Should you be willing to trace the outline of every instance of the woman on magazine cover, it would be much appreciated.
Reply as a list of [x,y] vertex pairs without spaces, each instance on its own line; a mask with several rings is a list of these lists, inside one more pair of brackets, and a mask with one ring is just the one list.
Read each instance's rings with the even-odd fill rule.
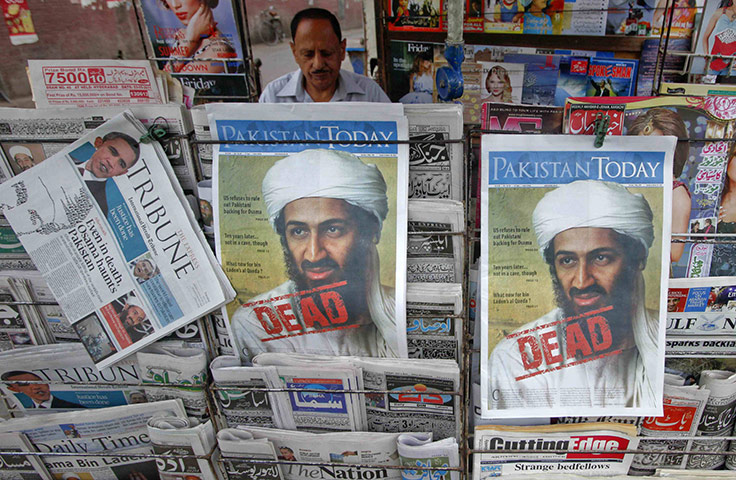
[[500,65],[496,65],[490,69],[486,78],[485,85],[487,91],[489,95],[484,101],[511,103],[512,101],[512,87],[510,78],[506,69]]
[[417,55],[414,59],[410,72],[409,81],[409,93],[403,96],[399,101],[404,104],[433,103],[433,91],[434,87],[433,68],[431,53]]
[[[722,55],[732,55],[736,53],[736,41],[728,41],[731,35],[720,36],[723,33],[731,29],[732,34],[736,33],[736,7],[733,0],[721,0],[720,4],[709,20],[708,24],[703,33],[702,41],[703,52],[707,54]],[[723,75],[728,73],[729,62],[725,61],[719,57],[711,61],[707,73],[715,75]]]
[[525,2],[524,24],[523,33],[534,34],[553,34],[553,26],[551,17],[546,12],[548,5],[548,0],[532,0]]
[[164,8],[172,11],[183,25],[175,34],[175,42],[171,56],[177,58],[186,58],[188,61],[177,61],[173,60],[166,64],[165,71],[176,73],[194,72],[199,73],[227,73],[226,63],[221,61],[194,62],[190,60],[205,59],[228,59],[236,56],[235,50],[231,42],[217,28],[217,24],[214,18],[213,10],[218,4],[220,0],[160,0]]
[[[685,124],[677,112],[664,108],[652,108],[637,117],[628,129],[627,135],[671,135],[679,138],[674,156],[673,165],[672,219],[671,233],[687,233],[688,229],[691,211],[691,195],[686,183],[678,180],[689,157],[689,145],[687,141],[682,139],[688,139],[688,131]],[[685,243],[671,243],[671,262],[677,262],[683,254]]]

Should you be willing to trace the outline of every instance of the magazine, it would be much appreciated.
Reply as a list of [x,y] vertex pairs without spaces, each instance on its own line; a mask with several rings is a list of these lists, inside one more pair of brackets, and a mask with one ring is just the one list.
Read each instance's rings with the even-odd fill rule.
[[586,96],[601,97],[631,96],[635,94],[638,61],[634,60],[612,59],[596,58],[590,59],[588,67],[587,86]]
[[489,62],[478,62],[482,65],[481,84],[481,102],[495,102],[521,104],[522,100],[522,92],[524,85],[524,74],[525,68],[524,64]]
[[425,42],[409,42],[390,40],[391,60],[388,66],[390,80],[387,93],[392,101],[405,104],[432,103],[435,84],[435,73],[433,61],[434,51],[436,44]]
[[98,368],[106,367],[217,308],[232,298],[233,293],[200,230],[159,144],[138,141],[147,130],[128,112],[124,112],[39,164],[0,185],[0,206]]
[[527,1],[491,0],[486,0],[485,17],[485,33],[559,34],[572,35],[604,35],[606,23],[608,0],[578,0],[559,2],[548,0],[543,3]]
[[481,375],[483,416],[490,418],[542,417],[568,415],[660,415],[662,407],[662,367],[664,356],[664,329],[659,326],[666,314],[667,269],[661,265],[668,258],[669,218],[671,195],[664,172],[670,169],[676,138],[607,138],[603,148],[595,149],[591,137],[508,135],[484,135],[482,139],[483,187],[481,191]]
[[[218,140],[284,140],[298,143],[244,144],[216,144],[213,183],[215,234],[217,254],[237,292],[237,300],[223,309],[239,353],[247,363],[260,352],[297,352],[335,355],[406,356],[405,304],[408,164],[407,144],[387,143],[367,144],[360,141],[395,141],[409,138],[402,105],[345,102],[338,104],[291,105],[257,104],[208,104],[211,134]],[[310,139],[329,143],[310,144]]]

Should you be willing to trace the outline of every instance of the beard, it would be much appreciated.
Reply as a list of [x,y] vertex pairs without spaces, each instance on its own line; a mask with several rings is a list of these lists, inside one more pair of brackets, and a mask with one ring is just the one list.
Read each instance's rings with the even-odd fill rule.
[[[332,258],[328,257],[313,263],[308,261],[303,261],[300,269],[288,248],[282,240],[282,246],[286,271],[289,277],[296,285],[298,293],[341,281],[346,281],[345,285],[328,289],[339,293],[345,303],[345,307],[351,319],[358,315],[368,311],[367,298],[367,284],[369,273],[372,243],[369,239],[360,238],[352,248],[346,258],[345,265],[341,268]],[[322,266],[333,268],[341,272],[341,280],[310,281],[302,272],[305,267],[315,267]],[[304,296],[311,296],[317,306],[322,310],[320,296],[321,290]]]
[[[565,292],[556,274],[552,271],[552,280],[556,303],[561,309],[563,313],[563,318],[569,318],[608,306],[613,306],[611,310],[598,314],[606,319],[610,329],[613,341],[611,349],[616,349],[619,342],[632,335],[632,320],[635,309],[635,294],[636,276],[639,272],[636,268],[626,267],[615,280],[609,292],[599,285],[595,284],[583,290],[571,288],[571,292],[581,294],[587,292],[593,292],[607,295],[605,304],[592,306],[588,308],[581,308],[574,303],[569,293]],[[570,322],[571,323],[580,323],[582,327],[585,323],[588,317]],[[587,339],[589,335],[587,328],[582,328]]]

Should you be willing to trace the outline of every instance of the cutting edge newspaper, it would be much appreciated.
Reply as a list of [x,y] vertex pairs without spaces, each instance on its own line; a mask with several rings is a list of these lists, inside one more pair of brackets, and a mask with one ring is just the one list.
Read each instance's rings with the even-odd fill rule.
[[[138,454],[153,454],[147,427],[148,418],[157,415],[170,415],[185,418],[185,412],[180,400],[167,401],[75,412],[58,413],[41,416],[11,420],[0,424],[0,432],[17,432],[25,434],[39,453],[61,453],[73,455],[41,455],[41,460],[55,479],[67,473],[76,473],[78,477],[93,480],[116,480],[137,472],[147,478],[156,478],[157,470],[155,459],[134,456]],[[127,456],[105,456],[105,453],[122,454]],[[100,454],[91,456],[86,454]]]
[[[669,228],[671,195],[668,183],[675,137],[649,137],[645,139],[608,137],[603,148],[594,149],[592,137],[568,137],[533,135],[483,135],[482,144],[483,171],[481,239],[481,359],[482,413],[484,418],[512,418],[575,415],[660,415],[662,405],[667,268]],[[599,378],[595,386],[586,378]],[[621,371],[631,372],[625,381]]]
[[224,304],[235,295],[207,244],[189,207],[159,144],[138,142],[146,130],[129,111],[125,111],[33,168],[0,185],[0,207],[53,293],[98,368],[104,368]]
[[[407,357],[405,315],[407,224],[408,145],[394,142],[408,139],[407,121],[401,105],[349,102],[337,104],[207,104],[212,139],[223,141],[275,141],[271,144],[216,144],[214,150],[213,187],[216,252],[239,297],[222,310],[239,353],[248,363],[259,352],[270,351],[341,355]],[[303,246],[308,231],[318,232],[322,248],[327,230],[310,229],[287,227],[287,205],[300,215],[307,209],[330,213],[329,222],[340,221],[330,229],[334,246],[307,253],[292,240]],[[335,143],[309,144],[310,139]],[[323,229],[328,220],[320,220]]]
[[[539,476],[553,474],[577,474],[588,476],[597,474],[610,475],[627,475],[634,454],[621,453],[622,450],[636,450],[639,440],[636,436],[636,426],[602,422],[588,424],[517,427],[490,425],[475,427],[474,449],[496,451],[492,453],[474,453],[473,480],[483,480],[487,478],[511,475]],[[504,453],[510,450],[522,451],[522,453]],[[596,450],[603,453],[590,453]]]

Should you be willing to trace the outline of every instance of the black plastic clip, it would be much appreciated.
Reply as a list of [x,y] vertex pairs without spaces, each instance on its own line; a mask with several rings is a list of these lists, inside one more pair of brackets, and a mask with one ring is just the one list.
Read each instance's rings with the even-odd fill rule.
[[[154,141],[159,141],[163,139],[167,136],[168,132],[166,128],[166,119],[163,117],[157,117],[153,122],[148,128],[146,133],[140,137],[139,141],[142,143],[150,143]],[[158,123],[160,119],[163,123],[163,125]]]
[[594,147],[597,148],[601,148],[603,145],[605,135],[606,137],[607,132],[610,122],[610,116],[602,113],[598,113],[595,120],[594,125],[594,136],[595,134]]

